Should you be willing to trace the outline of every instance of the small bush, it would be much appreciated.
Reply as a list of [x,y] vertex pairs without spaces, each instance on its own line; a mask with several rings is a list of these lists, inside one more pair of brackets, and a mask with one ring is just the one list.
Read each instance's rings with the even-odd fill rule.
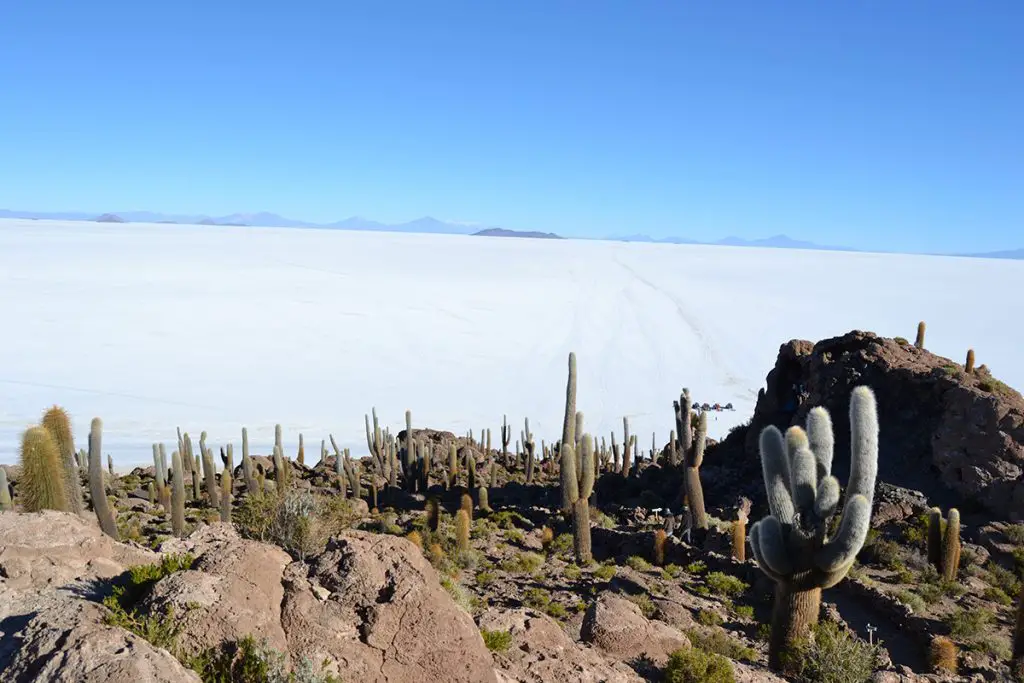
[[682,569],[678,565],[670,563],[663,568],[663,573],[674,579],[678,577],[682,571]]
[[822,622],[814,627],[814,637],[810,642],[799,648],[795,659],[797,679],[808,683],[865,683],[870,680],[880,660],[881,650],[880,645],[870,645],[850,632],[831,622]]
[[604,564],[594,570],[593,575],[598,579],[602,581],[609,581],[616,575],[617,567],[612,564]]
[[694,648],[718,654],[730,659],[753,662],[757,661],[758,655],[757,651],[744,645],[730,636],[723,630],[719,628],[710,628],[706,629],[691,629],[685,632]]
[[520,552],[512,557],[502,561],[500,565],[503,570],[512,573],[532,573],[541,567],[544,562],[544,557],[538,554],[531,552]]
[[947,619],[947,624],[950,629],[950,633],[955,639],[971,643],[975,642],[988,635],[995,618],[994,612],[985,608],[973,608],[969,609],[961,609],[951,614]]
[[989,600],[997,603],[1003,606],[1010,606],[1012,603],[1012,599],[1006,592],[999,588],[994,586],[988,586],[984,593],[984,597]]
[[898,592],[895,597],[902,603],[908,606],[915,613],[922,613],[927,607],[926,601],[918,595],[908,590],[903,590]]
[[754,607],[747,605],[738,605],[733,608],[734,613],[739,617],[746,619],[754,619]]
[[581,568],[577,565],[573,564],[568,564],[564,571],[564,575],[568,580],[573,581],[577,581],[580,579],[582,572]]
[[[264,542],[275,543],[300,560],[323,551],[329,538],[352,526],[359,518],[351,501],[337,496],[323,496],[304,491],[292,490],[281,494],[275,493],[249,494],[233,513],[233,520],[241,536]],[[397,533],[402,535],[402,529],[395,527]]]
[[478,586],[485,587],[492,584],[496,579],[496,575],[492,572],[484,570],[479,572],[476,576],[476,582]]
[[638,606],[642,614],[649,619],[653,617],[657,610],[650,596],[644,593],[633,595],[628,597],[629,600]]
[[626,563],[632,569],[639,572],[645,572],[651,570],[651,564],[645,559],[639,556],[634,555],[627,558]]
[[950,639],[943,636],[937,636],[932,639],[929,650],[929,663],[933,671],[937,673],[957,674],[957,650],[956,646]]
[[1024,524],[1013,524],[1005,529],[1005,534],[1008,539],[1015,544],[1020,545],[1024,545]]
[[987,581],[992,585],[999,588],[1012,597],[1019,593],[1020,583],[1017,577],[1014,573],[991,561],[985,567]]
[[545,610],[548,615],[559,620],[566,618],[568,615],[568,610],[563,604],[552,601],[547,606]]
[[508,649],[511,644],[512,638],[510,631],[489,631],[481,628],[481,634],[488,649],[495,652],[502,652]]
[[738,578],[721,572],[711,572],[705,578],[707,585],[715,594],[730,597],[734,597],[741,594],[749,588],[749,585]]
[[724,620],[718,613],[712,610],[702,609],[697,614],[696,619],[698,623],[707,626],[720,626]]
[[530,588],[524,595],[524,602],[529,606],[536,609],[543,610],[547,608],[551,601],[550,597],[545,590],[538,588]]
[[724,656],[694,648],[677,650],[670,655],[669,661],[663,672],[664,682],[669,683],[736,683],[732,665]]
[[685,567],[685,571],[689,574],[694,575],[699,575],[706,571],[706,564],[702,561],[698,560],[693,562],[689,564]]

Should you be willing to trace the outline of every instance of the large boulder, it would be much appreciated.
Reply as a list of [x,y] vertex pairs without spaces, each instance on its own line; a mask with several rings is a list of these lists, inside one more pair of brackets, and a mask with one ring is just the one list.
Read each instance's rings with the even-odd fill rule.
[[198,652],[226,641],[230,642],[251,635],[259,639],[265,638],[271,647],[286,652],[288,643],[281,625],[281,605],[284,595],[282,577],[291,557],[278,547],[241,538],[230,524],[216,524],[201,527],[184,539],[165,542],[161,548],[165,551],[192,553],[196,559],[191,569],[175,573],[159,581],[143,604],[143,609],[149,611],[173,608],[177,619],[182,625],[179,644],[188,652]]
[[0,622],[0,680],[11,683],[49,682],[54,683],[199,683],[201,679],[196,673],[186,668],[168,652],[123,629],[103,625],[104,609],[95,603],[53,593],[47,605],[20,617],[9,617]]
[[[94,516],[84,518],[73,514],[53,511],[34,513],[0,513],[0,584],[6,591],[20,591],[32,589],[57,588],[71,582],[86,583],[92,581],[109,579],[124,572],[128,566],[156,562],[159,558],[158,554],[139,546],[116,542],[101,532]],[[7,600],[0,602],[0,617],[7,613],[13,605]]]
[[973,503],[1001,519],[1024,521],[1024,396],[995,379],[983,365],[969,375],[960,363],[919,349],[903,340],[886,339],[869,332],[853,331],[843,336],[814,343],[795,340],[782,345],[774,368],[768,374],[766,388],[761,391],[750,426],[738,429],[714,451],[710,448],[703,473],[706,493],[715,500],[741,491],[761,502],[765,501],[758,450],[759,433],[768,424],[784,429],[793,424],[803,424],[810,409],[821,404],[833,415],[836,444],[833,471],[842,481],[848,476],[850,451],[849,398],[854,387],[867,384],[876,393],[880,428],[878,480],[923,493],[930,503],[945,506]]
[[479,625],[482,630],[509,632],[511,639],[508,649],[494,653],[501,679],[521,683],[546,683],[554,681],[572,681],[580,683],[639,683],[644,680],[628,665],[615,659],[607,660],[595,649],[572,640],[561,626],[548,616],[524,609],[499,610],[491,609],[481,615]]
[[285,572],[286,591],[280,617],[292,656],[304,657],[314,663],[326,663],[325,669],[346,680],[375,681],[382,683],[454,683],[458,681],[497,682],[493,661],[471,616],[457,606],[440,584],[435,571],[412,542],[398,537],[350,531],[331,541],[326,551],[308,564],[296,562]]
[[611,593],[605,593],[589,606],[584,614],[580,637],[586,642],[593,644],[609,655],[622,660],[632,660],[638,657],[646,657],[659,666],[664,666],[673,651],[691,647],[688,638],[679,631],[659,621],[647,619],[635,603]]

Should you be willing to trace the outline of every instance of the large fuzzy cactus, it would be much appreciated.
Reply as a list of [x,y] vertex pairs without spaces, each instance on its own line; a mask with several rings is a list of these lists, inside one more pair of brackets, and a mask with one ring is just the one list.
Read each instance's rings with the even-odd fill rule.
[[841,496],[838,480],[831,475],[834,441],[830,416],[824,408],[814,408],[807,417],[807,431],[792,426],[784,436],[775,426],[765,427],[760,436],[760,452],[771,514],[752,526],[749,533],[752,551],[759,566],[777,584],[769,647],[769,665],[776,670],[782,670],[799,642],[806,638],[819,616],[822,589],[832,587],[846,576],[865,540],[869,529],[878,461],[878,423],[875,396],[868,387],[860,386],[852,392],[849,411],[851,426],[851,467],[846,500],[838,530],[832,538],[827,537],[829,521],[835,514]]
[[89,478],[90,492],[93,508],[97,515],[102,531],[115,540],[119,540],[119,536],[114,513],[108,502],[103,479],[102,456],[102,422],[100,418],[94,418],[91,423],[91,428],[89,438]]
[[568,375],[562,436],[560,445],[567,444],[571,446],[575,444],[576,406],[577,376],[577,366],[575,352],[570,352],[568,362]]
[[69,509],[66,492],[64,468],[61,461],[57,445],[48,430],[43,427],[32,427],[24,432],[21,443],[20,458],[22,473],[18,485],[19,501],[24,512],[35,512],[43,510],[54,510],[65,511]]
[[944,580],[954,581],[958,573],[961,550],[960,531],[960,514],[956,508],[951,508],[945,521],[940,508],[935,507],[930,510],[929,517],[927,543],[927,551],[928,559],[942,576]]
[[572,443],[562,443],[559,450],[560,458],[560,478],[561,508],[563,512],[570,513],[575,503],[579,498],[579,482],[577,477],[575,452]]
[[69,511],[81,516],[85,512],[85,508],[80,474],[77,464],[70,417],[64,409],[58,406],[54,405],[44,413],[42,420],[42,426],[49,432],[57,447],[64,474],[66,492]]
[[685,482],[685,493],[693,519],[695,529],[707,530],[709,526],[709,521],[705,508],[702,483],[700,477],[700,470],[706,446],[707,422],[707,413],[702,411],[698,417],[696,432],[691,444],[688,440],[684,446]]

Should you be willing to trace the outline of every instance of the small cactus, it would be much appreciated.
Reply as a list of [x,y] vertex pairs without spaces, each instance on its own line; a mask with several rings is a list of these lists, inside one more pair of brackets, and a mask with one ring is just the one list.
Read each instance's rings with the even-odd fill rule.
[[57,445],[48,430],[42,427],[32,427],[24,432],[21,443],[20,460],[22,471],[18,485],[19,501],[24,512],[37,512],[43,510],[68,511],[68,504],[65,483],[65,471],[61,461]]
[[231,523],[231,515],[232,481],[229,469],[224,469],[221,474],[220,507],[220,520],[224,523]]
[[465,552],[469,550],[470,544],[470,518],[465,509],[458,510],[455,517],[456,537],[457,547],[460,552]]
[[944,580],[955,581],[958,573],[961,550],[960,529],[960,515],[957,509],[951,507],[944,521],[940,508],[934,507],[929,512],[928,522],[927,553],[928,560],[942,576]]
[[747,534],[746,535],[747,519],[746,514],[741,512],[738,516],[737,520],[733,523],[731,528],[732,544],[732,554],[733,558],[740,562],[746,562],[746,555],[745,551]]
[[501,429],[502,457],[502,462],[506,468],[510,468],[509,452],[508,448],[510,443],[511,435],[511,429],[508,424],[507,419],[507,415],[503,415],[503,421]]
[[560,456],[560,475],[561,509],[567,513],[571,512],[575,503],[579,498],[579,483],[576,472],[576,460],[573,446],[569,443],[562,443],[559,450]]
[[924,350],[925,343],[926,323],[922,320],[918,325],[917,330],[914,346],[918,349]]
[[449,446],[448,466],[449,488],[453,489],[458,486],[458,463],[457,446],[453,441]]
[[973,374],[975,367],[975,353],[973,349],[968,349],[965,365],[965,372],[968,374]]
[[7,478],[6,470],[0,467],[0,512],[5,511],[9,511],[13,509],[11,494]]
[[436,498],[432,497],[427,500],[426,508],[427,524],[428,529],[433,533],[436,533],[440,528],[440,516],[441,518],[439,501]]
[[635,443],[635,436],[630,436],[629,424],[628,417],[623,417],[623,425],[624,435],[622,459],[622,476],[628,478],[632,470],[632,449]]
[[485,512],[490,512],[489,499],[489,495],[487,486],[480,486],[478,490],[478,507]]
[[305,466],[305,454],[303,433],[299,433],[299,442],[297,456],[297,461],[300,466]]
[[947,637],[943,636],[934,636],[930,644],[928,657],[930,666],[933,672],[939,674],[950,674],[955,675],[957,672],[957,661],[958,655],[957,648],[954,642]]
[[101,453],[102,441],[102,422],[100,418],[94,418],[91,423],[91,428],[89,438],[89,476],[90,492],[93,508],[97,515],[102,531],[117,542],[119,538],[115,517],[107,499],[103,480],[102,457]]
[[55,405],[44,413],[42,420],[42,426],[49,432],[57,447],[64,474],[66,492],[69,511],[80,516],[84,515],[85,507],[80,474],[76,458],[70,417],[64,409]]
[[654,535],[653,552],[655,566],[664,566],[665,562],[665,548],[667,540],[667,534],[664,528],[660,529],[657,529]]
[[460,509],[466,512],[470,522],[472,522],[473,516],[473,501],[471,496],[467,493],[463,493],[460,498]]

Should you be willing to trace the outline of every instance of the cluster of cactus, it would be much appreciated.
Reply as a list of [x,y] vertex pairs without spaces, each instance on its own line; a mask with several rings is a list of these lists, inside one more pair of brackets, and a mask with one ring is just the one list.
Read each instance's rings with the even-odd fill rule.
[[771,514],[753,525],[749,534],[751,548],[760,569],[776,583],[776,591],[769,645],[769,665],[776,670],[783,670],[790,657],[818,621],[822,590],[836,584],[846,576],[866,538],[869,528],[878,461],[878,423],[875,396],[868,387],[860,386],[853,390],[850,401],[851,445],[851,466],[846,500],[838,530],[832,538],[827,537],[829,522],[836,512],[840,498],[840,485],[831,474],[834,440],[830,415],[822,406],[812,409],[808,415],[806,432],[798,427],[790,427],[785,436],[774,426],[765,427],[760,436],[760,450],[765,483]]
[[955,581],[958,573],[961,551],[960,528],[960,515],[957,509],[951,508],[948,513],[947,519],[943,521],[942,510],[937,507],[932,507],[928,517],[927,556],[929,563],[933,565],[945,581]]

